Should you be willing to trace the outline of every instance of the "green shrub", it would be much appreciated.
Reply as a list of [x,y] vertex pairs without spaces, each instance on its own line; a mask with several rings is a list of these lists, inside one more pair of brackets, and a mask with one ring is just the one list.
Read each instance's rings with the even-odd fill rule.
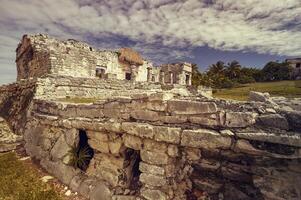
[[91,151],[89,147],[87,146],[82,147],[79,145],[77,146],[75,146],[70,149],[69,154],[71,158],[70,159],[69,165],[73,166],[74,168],[78,168],[85,171],[87,168],[90,161],[92,157]]

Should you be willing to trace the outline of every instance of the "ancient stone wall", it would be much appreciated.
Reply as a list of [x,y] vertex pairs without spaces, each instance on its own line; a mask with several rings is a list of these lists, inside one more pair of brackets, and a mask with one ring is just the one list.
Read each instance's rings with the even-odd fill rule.
[[157,83],[135,82],[125,80],[109,79],[76,78],[63,76],[59,77],[50,75],[46,77],[38,80],[37,85],[38,85],[36,95],[40,98],[52,99],[63,98],[75,98],[73,97],[82,98],[89,98],[104,99],[116,96],[129,96],[133,94],[139,94],[143,93],[148,94],[165,91],[176,94],[181,95],[192,95],[192,93],[197,93],[199,92],[193,89],[189,90],[184,86],[177,85],[177,86],[162,87],[162,85]]
[[8,123],[12,131],[17,134],[22,134],[24,130],[23,129],[27,120],[27,112],[30,106],[35,93],[36,84],[35,80],[30,80],[28,81],[20,81],[12,84],[4,85],[0,87],[0,117],[3,117]]
[[[72,104],[63,102],[40,100],[34,100],[31,114],[32,118],[27,125],[24,136],[26,143],[26,149],[29,154],[38,159],[43,167],[73,189],[93,199],[145,199],[149,200],[166,199],[195,199],[200,198],[223,199],[300,199],[301,161],[301,141],[299,129],[301,114],[294,112],[283,112],[274,109],[276,105],[260,102],[234,102],[194,97],[176,97],[169,93],[156,93],[147,95],[133,95],[129,97],[117,97],[95,102],[91,104]],[[79,136],[81,132],[85,132],[88,138],[88,142],[94,151],[93,157],[84,171],[70,166],[70,150],[79,143]]]

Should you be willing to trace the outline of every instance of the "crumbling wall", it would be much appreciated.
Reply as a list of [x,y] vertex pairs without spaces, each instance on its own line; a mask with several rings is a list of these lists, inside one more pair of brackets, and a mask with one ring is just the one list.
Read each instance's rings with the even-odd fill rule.
[[[45,43],[39,42],[39,44],[32,39],[34,38],[29,37],[26,35],[24,35],[21,42],[18,47],[16,51],[17,76],[17,80],[26,79],[32,77],[40,77],[48,73],[50,73],[51,65],[50,53],[48,48]],[[45,38],[41,36],[41,39]]]
[[95,77],[95,72],[97,61],[94,50],[86,44],[73,40],[62,41],[52,38],[51,38],[46,35],[41,34],[32,36],[24,35],[22,40],[17,49],[17,54],[16,58],[18,75],[18,80],[36,77],[40,77],[49,74],[63,75],[67,76],[80,77]]
[[29,81],[20,81],[12,84],[4,85],[0,87],[0,117],[4,118],[8,123],[12,131],[17,134],[21,135],[24,131],[24,127],[27,121],[28,110],[29,110],[32,100],[35,94],[36,83],[34,79]]
[[[32,119],[27,125],[25,133],[26,149],[29,154],[40,160],[43,167],[67,184],[75,191],[94,199],[101,194],[103,199],[136,199],[136,197],[149,200],[160,199],[199,199],[203,198],[224,199],[300,199],[301,159],[301,140],[299,131],[294,122],[299,122],[301,115],[296,116],[296,112],[279,113],[272,104],[257,102],[243,103],[193,97],[175,97],[171,94],[165,93],[157,93],[148,95],[133,95],[129,98],[116,97],[92,104],[71,104],[52,101],[34,100],[32,112]],[[86,130],[90,145],[94,150],[94,155],[86,171],[81,172],[68,164],[70,149],[78,142],[78,130]],[[137,160],[139,167],[133,167]],[[292,120],[290,114],[294,116],[296,120]]]

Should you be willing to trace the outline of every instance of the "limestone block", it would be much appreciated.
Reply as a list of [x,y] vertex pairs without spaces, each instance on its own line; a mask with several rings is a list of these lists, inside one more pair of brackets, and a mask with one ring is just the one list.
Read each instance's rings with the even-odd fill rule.
[[201,157],[201,153],[200,149],[194,148],[186,148],[186,151],[185,151],[187,155],[187,160],[192,161],[196,161],[200,159]]
[[91,192],[89,196],[90,196],[90,200],[110,200],[112,199],[112,195],[110,190],[109,187],[107,187],[104,183],[100,182],[91,190]]
[[252,101],[266,102],[270,97],[269,93],[264,93],[252,91],[250,91],[249,94],[249,100]]
[[104,132],[92,131],[87,131],[88,138],[92,140],[102,141],[103,142],[107,142],[109,141],[108,136],[108,134]]
[[59,161],[55,162],[50,161],[46,159],[42,159],[40,163],[44,169],[45,169],[56,177],[65,184],[68,186],[73,177],[79,173],[79,171],[70,166],[68,166]]
[[109,148],[111,153],[114,154],[119,154],[120,151],[122,147],[123,143],[121,138],[118,138],[113,141],[110,141],[109,144]]
[[150,174],[159,175],[164,175],[165,173],[165,171],[163,167],[160,167],[155,165],[151,165],[144,162],[140,162],[139,166],[139,170],[142,172]]
[[204,129],[199,129],[195,130],[184,130],[182,133],[181,145],[184,146],[194,147],[201,148],[210,149],[214,149],[218,148],[225,149],[230,148],[231,144],[231,138],[222,136],[217,132],[215,131]]
[[143,142],[144,147],[142,147],[146,150],[152,151],[159,152],[163,153],[167,151],[167,146],[166,144],[161,142],[157,142],[153,140],[149,139],[144,139]]
[[271,114],[267,115],[263,115],[258,117],[258,123],[263,126],[266,127],[277,128],[285,130],[287,130],[289,129],[289,125],[285,117],[282,116],[278,114]]
[[151,174],[145,173],[141,173],[139,180],[143,183],[154,187],[158,187],[166,185],[167,181],[166,181],[165,177]]
[[108,121],[110,122],[105,122],[104,124],[104,128],[109,132],[113,132],[120,133],[121,131],[121,123],[112,121],[113,122]]
[[174,98],[174,94],[172,93],[165,92],[163,93],[156,93],[150,94],[149,99],[150,101],[159,100],[165,101],[170,100]]
[[301,147],[301,135],[297,133],[289,133],[285,134],[285,133],[280,134],[276,134],[260,131],[262,132],[237,132],[236,135],[239,138],[251,140],[266,142],[277,144],[281,144],[293,146],[297,147]]
[[240,139],[239,141],[238,139],[234,147],[234,151],[236,152],[240,152],[256,156],[262,156],[266,154],[265,152],[257,149],[252,146],[248,140]]
[[88,140],[89,145],[94,149],[103,153],[108,153],[110,152],[109,148],[109,144],[108,142],[104,142],[99,140]]
[[68,129],[70,130],[66,130],[65,135],[65,139],[67,144],[72,147],[73,146],[77,145],[79,141],[79,135],[77,130],[75,129]]
[[222,136],[235,136],[235,135],[231,130],[225,129],[227,130],[221,130],[220,133]]
[[174,124],[179,124],[187,122],[187,117],[185,116],[177,115],[173,115],[171,116],[160,116],[160,121],[165,122],[163,123]]
[[122,130],[129,134],[137,136],[144,138],[153,138],[154,133],[153,128],[153,126],[145,123],[126,122],[125,122],[123,122],[121,128],[122,126]]
[[53,147],[50,153],[52,157],[54,160],[61,159],[66,155],[68,154],[70,150],[70,145],[69,147],[67,143],[66,143],[64,135],[61,135]]
[[154,111],[166,111],[167,107],[167,103],[159,100],[155,100],[157,101],[151,101],[147,102],[147,109]]
[[135,119],[141,120],[152,121],[158,121],[159,117],[159,113],[154,111],[146,110],[135,110],[137,111],[132,111],[130,115]]
[[161,165],[168,164],[169,158],[167,154],[158,152],[154,152],[145,150],[141,150],[141,159],[147,163],[157,165]]
[[191,123],[197,124],[209,127],[216,127],[221,125],[221,124],[218,118],[214,117],[216,118],[211,118],[207,116],[192,116],[188,118]]
[[175,145],[168,145],[168,147],[167,152],[170,157],[177,157],[179,154],[179,150],[177,146]]
[[123,140],[123,141],[126,147],[131,148],[135,150],[140,150],[142,147],[142,139],[138,137],[126,134],[125,134],[122,136]]
[[196,102],[192,101],[176,100],[171,100],[169,101],[168,102],[168,111],[172,113],[179,114],[196,114],[209,113],[213,113],[217,112],[217,107],[215,103],[211,102]]
[[171,143],[178,144],[180,143],[181,133],[181,128],[175,128],[159,126],[154,126],[154,139],[157,141],[161,141]]
[[141,192],[141,194],[145,199],[150,200],[167,200],[167,195],[161,191],[160,190],[144,189]]
[[254,124],[256,120],[256,115],[255,113],[245,112],[226,112],[225,126],[228,127],[238,128],[241,127],[246,127]]

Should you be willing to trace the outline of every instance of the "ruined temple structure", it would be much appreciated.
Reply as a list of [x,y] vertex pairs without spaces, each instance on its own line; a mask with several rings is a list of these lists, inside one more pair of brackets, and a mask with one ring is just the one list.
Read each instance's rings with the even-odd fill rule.
[[[159,83],[144,81],[127,81],[125,72],[112,72],[125,68],[114,67],[118,59],[117,53],[103,52],[97,60],[97,51],[79,42],[68,41],[61,43],[54,39],[40,36],[25,36],[17,50],[18,82],[0,87],[0,115],[15,133],[23,137],[27,154],[36,159],[44,169],[75,191],[93,200],[199,200],[203,199],[222,200],[301,200],[301,108],[300,99],[289,100],[281,97],[271,97],[267,94],[252,92],[249,101],[243,102],[223,100],[209,97],[201,91],[179,84],[166,85],[159,77]],[[121,61],[131,63],[121,66],[126,68],[134,63],[146,65],[134,52],[130,59],[125,55],[121,56]],[[186,71],[186,64],[160,66],[162,71],[175,70],[176,73]],[[105,76],[114,78],[100,78],[95,76],[96,65],[103,67]],[[157,68],[151,68],[145,73],[147,81]],[[170,82],[180,80],[168,75],[163,75]],[[182,80],[187,81],[183,75]]]
[[89,78],[98,77],[101,79],[109,79],[130,80],[140,82],[154,82],[164,84],[168,84],[191,85],[191,80],[192,66],[188,63],[169,64],[168,66],[160,67],[154,67],[152,63],[143,59],[137,52],[129,48],[123,48],[118,51],[101,51],[93,48],[85,43],[70,39],[66,41],[61,41],[46,35],[41,34],[32,36],[24,35],[22,40],[17,49],[17,54],[16,59],[18,75],[18,80],[25,79],[29,77],[40,77],[46,74],[52,74],[64,76],[83,77]]
[[292,72],[291,75],[292,79],[296,79],[301,80],[301,58],[294,58],[290,59],[286,59],[286,61],[285,62],[289,64],[289,66],[293,67],[292,68]]

